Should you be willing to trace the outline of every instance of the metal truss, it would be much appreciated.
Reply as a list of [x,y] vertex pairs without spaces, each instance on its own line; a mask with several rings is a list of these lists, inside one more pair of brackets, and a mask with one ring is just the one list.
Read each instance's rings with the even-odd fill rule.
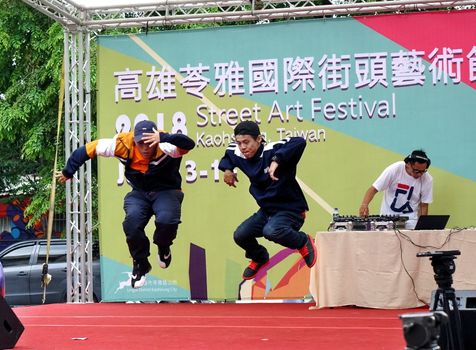
[[[71,181],[66,182],[66,209],[67,259],[67,302],[73,302],[80,303],[93,302],[93,277],[92,268],[93,252],[92,225],[91,162],[86,162]],[[91,140],[90,75],[90,33],[86,31],[72,32],[65,30],[64,39],[65,93],[65,156],[69,157],[73,151]]]
[[[65,95],[65,149],[67,158],[76,149],[91,140],[90,67],[90,46],[91,34],[102,29],[168,26],[182,24],[240,22],[265,22],[277,19],[294,19],[314,17],[328,17],[364,14],[397,13],[425,10],[474,8],[476,0],[457,0],[453,1],[417,0],[376,1],[352,0],[327,0],[327,5],[319,5],[317,1],[301,0],[231,0],[227,1],[205,0],[198,1],[186,0],[165,0],[155,1],[145,0],[142,4],[132,0],[133,5],[110,7],[99,5],[82,7],[72,0],[21,0],[33,8],[57,21],[64,27]],[[92,204],[91,163],[87,161],[72,181],[68,182],[66,187],[67,213],[66,219],[68,247],[67,301],[79,303],[93,302],[92,245]]]
[[403,12],[422,10],[466,8],[476,6],[476,0],[456,0],[452,1],[438,0],[404,0],[382,1],[360,0],[327,0],[327,5],[320,5],[318,1],[302,0],[230,0],[226,1],[208,0],[195,1],[191,0],[163,0],[140,4],[117,6],[96,5],[88,7],[80,7],[70,0],[22,0],[35,8],[59,22],[65,27],[75,31],[79,27],[94,30],[113,28],[152,27],[192,23],[213,23],[272,20],[277,19],[292,19],[314,17]]

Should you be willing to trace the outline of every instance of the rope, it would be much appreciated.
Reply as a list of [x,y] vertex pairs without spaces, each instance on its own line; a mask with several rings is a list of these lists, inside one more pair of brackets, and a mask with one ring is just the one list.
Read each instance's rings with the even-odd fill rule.
[[54,215],[55,204],[56,184],[56,173],[58,157],[60,133],[63,110],[64,88],[64,60],[63,62],[61,72],[61,77],[58,106],[57,133],[56,137],[55,154],[51,187],[51,191],[50,195],[49,206],[47,230],[47,242],[46,257],[45,262],[42,267],[42,276],[41,281],[43,288],[43,292],[42,303],[44,304],[46,300],[46,289],[52,278],[52,277],[48,272],[48,266],[52,231]]

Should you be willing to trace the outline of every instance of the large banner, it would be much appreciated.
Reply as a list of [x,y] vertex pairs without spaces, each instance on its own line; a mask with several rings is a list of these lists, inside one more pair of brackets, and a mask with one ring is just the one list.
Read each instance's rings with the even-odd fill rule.
[[[130,190],[118,161],[104,158],[99,160],[99,208],[103,297],[105,301],[199,299],[221,300],[252,299],[302,299],[309,296],[309,271],[298,253],[262,239],[271,256],[270,268],[252,281],[242,282],[241,275],[248,262],[243,252],[233,241],[233,232],[242,221],[258,209],[248,190],[249,183],[243,173],[238,173],[239,185],[233,189],[223,183],[218,163],[233,135],[233,127],[244,119],[258,122],[268,142],[290,136],[302,136],[308,142],[299,166],[298,177],[310,206],[303,230],[311,235],[328,228],[333,208],[338,208],[341,214],[356,215],[365,192],[386,166],[405,157],[414,149],[424,149],[432,160],[430,172],[434,179],[434,201],[430,206],[430,213],[451,215],[449,227],[474,226],[476,215],[476,139],[474,135],[476,128],[476,10],[467,10],[349,18],[292,21],[266,24],[172,31],[136,35],[100,37],[98,52],[98,133],[100,138],[108,138],[121,131],[129,131],[142,119],[154,120],[162,130],[186,133],[196,141],[196,148],[182,160],[183,189],[185,196],[178,236],[172,248],[172,264],[166,271],[159,268],[156,260],[157,248],[152,244],[150,260],[153,268],[144,287],[136,290],[130,287],[131,262],[122,228],[124,195]],[[370,212],[378,215],[381,198],[379,193],[371,204]],[[150,238],[154,230],[153,223],[147,227]]]

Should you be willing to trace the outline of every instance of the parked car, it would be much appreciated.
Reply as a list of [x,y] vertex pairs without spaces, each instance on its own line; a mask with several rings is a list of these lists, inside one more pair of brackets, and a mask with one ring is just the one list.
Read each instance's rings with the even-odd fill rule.
[[[39,239],[37,240],[28,240],[16,243],[11,245],[0,252],[0,261],[3,266],[3,271],[5,282],[5,298],[10,305],[28,305],[41,304],[43,296],[43,288],[41,284],[42,274],[42,268],[46,259],[47,239]],[[48,273],[53,277],[46,289],[46,298],[45,303],[57,303],[66,302],[67,298],[66,286],[67,270],[67,259],[66,255],[67,249],[66,240],[62,239],[55,239],[50,241],[50,250],[48,264]],[[93,249],[93,294],[95,302],[101,300],[100,281],[99,253],[97,249]]]
[[3,270],[3,267],[0,261],[0,296],[5,297],[5,282]]

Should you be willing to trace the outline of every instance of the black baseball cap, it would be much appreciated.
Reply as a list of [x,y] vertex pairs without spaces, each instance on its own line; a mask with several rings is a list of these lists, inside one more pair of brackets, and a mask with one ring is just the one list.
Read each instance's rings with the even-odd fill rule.
[[154,133],[154,128],[156,131],[157,127],[154,122],[147,120],[143,120],[136,124],[136,125],[134,129],[134,141],[137,142],[141,141],[144,133]]

